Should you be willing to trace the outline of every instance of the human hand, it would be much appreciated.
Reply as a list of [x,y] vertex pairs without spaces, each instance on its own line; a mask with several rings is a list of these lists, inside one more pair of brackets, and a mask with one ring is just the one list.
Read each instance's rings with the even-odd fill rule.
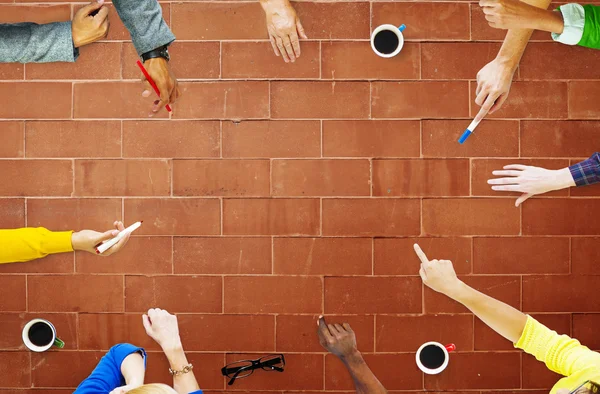
[[[181,94],[178,86],[178,82],[171,69],[167,60],[160,57],[148,59],[144,63],[144,67],[155,83],[160,93],[159,99],[155,100],[151,109],[152,113],[148,116],[152,116],[160,111],[165,105],[174,103],[178,99]],[[142,93],[142,97],[148,97],[155,92],[143,74],[142,75],[141,79],[144,84],[144,90]]]
[[307,39],[304,29],[294,9],[288,0],[263,0],[261,3],[266,14],[267,27],[271,43],[274,51],[277,56],[281,55],[285,62],[294,62],[301,54],[299,38]]
[[414,244],[414,250],[421,261],[421,265],[419,273],[425,285],[436,291],[451,297],[460,287],[462,283],[457,277],[451,261],[447,260],[429,260],[418,244]]
[[493,185],[492,189],[496,191],[504,191],[519,192],[523,193],[515,202],[516,207],[532,196],[573,186],[576,186],[569,169],[565,168],[558,170],[550,170],[538,167],[512,164],[504,166],[502,170],[493,171],[492,174],[496,176],[505,176],[501,178],[488,179],[487,183]]
[[155,308],[153,309],[149,309],[147,313],[143,315],[143,324],[147,334],[158,343],[165,352],[172,350],[182,348],[179,332],[177,318],[176,316],[169,313],[165,310]]
[[74,46],[77,48],[94,42],[105,37],[107,35],[109,26],[108,13],[109,11],[107,7],[103,6],[105,0],[96,0],[83,7],[77,11],[72,21],[72,35]]
[[516,66],[513,67],[510,63],[496,58],[481,69],[477,75],[476,104],[482,107],[475,118],[476,121],[480,121],[489,113],[493,113],[500,109],[506,100],[508,96]]
[[[90,253],[97,254],[95,248],[104,241],[110,240],[119,234],[119,232],[124,230],[125,228],[121,221],[115,221],[113,225],[115,226],[116,230],[110,230],[102,233],[91,230],[83,230],[72,234],[71,240],[74,251],[75,250],[85,251]],[[129,240],[130,234],[127,234],[118,242],[99,256],[109,256],[121,250]]]
[[537,11],[542,10],[536,7],[519,0],[480,0],[479,5],[481,6],[489,25],[494,28],[503,29],[532,29],[536,28],[536,19]]
[[338,357],[342,359],[355,355],[358,353],[355,334],[348,323],[338,324],[326,324],[324,317],[320,316],[317,323],[319,327],[317,331],[320,344],[327,350]]

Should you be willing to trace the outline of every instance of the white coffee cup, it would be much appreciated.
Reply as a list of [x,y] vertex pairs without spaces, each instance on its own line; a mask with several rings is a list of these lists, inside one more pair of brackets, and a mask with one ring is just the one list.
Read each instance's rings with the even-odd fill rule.
[[[404,41],[403,32],[406,27],[404,24],[398,27],[391,24],[383,24],[374,29],[371,35],[371,46],[373,50],[378,56],[386,58],[390,58],[396,56],[402,50]],[[395,34],[398,40],[397,47],[392,52],[385,53],[376,47],[375,39],[378,33],[388,31]]]
[[[454,344],[450,344],[445,346],[440,343],[431,341],[423,344],[418,350],[416,354],[416,362],[420,370],[427,374],[433,375],[441,373],[447,366],[449,362],[449,352],[456,350],[456,346]],[[421,358],[422,357],[422,353],[425,348],[432,349],[439,348],[443,353],[444,358],[442,364],[434,368],[425,365]],[[429,348],[430,346],[435,348]]]
[[44,319],[37,318],[30,321],[24,326],[22,333],[22,339],[26,347],[30,350],[36,352],[43,352],[49,349],[53,346],[60,348],[64,348],[64,342],[57,337],[56,330],[52,323]]

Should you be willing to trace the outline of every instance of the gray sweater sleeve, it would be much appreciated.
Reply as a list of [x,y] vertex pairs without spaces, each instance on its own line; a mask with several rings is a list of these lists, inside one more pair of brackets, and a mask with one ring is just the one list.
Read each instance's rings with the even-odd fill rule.
[[39,25],[34,23],[0,24],[0,63],[15,62],[25,63],[34,62],[73,62],[77,59],[79,52],[73,45],[71,26],[71,21],[65,22],[58,22]]
[[157,0],[113,0],[113,3],[120,17],[130,34],[138,55],[142,54],[162,46],[167,45],[174,41],[175,37],[167,25],[162,16],[162,10]]

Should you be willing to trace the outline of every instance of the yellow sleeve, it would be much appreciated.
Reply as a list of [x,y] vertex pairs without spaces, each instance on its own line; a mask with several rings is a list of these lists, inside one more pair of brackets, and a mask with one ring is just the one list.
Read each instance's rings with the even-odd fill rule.
[[549,369],[565,376],[569,376],[591,365],[600,365],[600,354],[592,351],[567,335],[560,335],[538,322],[529,315],[527,321],[525,328],[521,337],[515,346],[536,357],[537,360],[544,362]]
[[44,228],[20,228],[22,229],[4,230],[0,230],[0,263],[22,262],[44,257],[49,254],[68,252],[73,251],[71,240],[72,231],[56,232],[52,232]]

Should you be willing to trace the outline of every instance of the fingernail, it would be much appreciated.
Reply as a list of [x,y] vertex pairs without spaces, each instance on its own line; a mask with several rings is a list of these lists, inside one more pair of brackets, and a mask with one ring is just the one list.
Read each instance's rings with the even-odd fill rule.
[[117,236],[119,233],[119,231],[117,230],[113,230],[112,233],[113,236]]

